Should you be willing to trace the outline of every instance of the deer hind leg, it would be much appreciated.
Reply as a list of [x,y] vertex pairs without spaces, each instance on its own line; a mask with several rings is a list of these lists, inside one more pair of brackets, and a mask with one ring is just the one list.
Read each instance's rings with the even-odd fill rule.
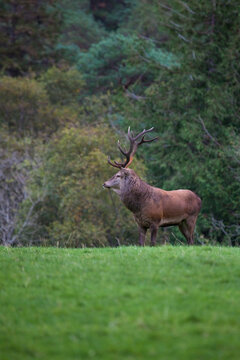
[[147,229],[148,228],[142,227],[139,226],[139,244],[140,246],[144,246],[145,244],[145,240]]
[[197,218],[197,216],[192,216],[184,220],[179,224],[179,228],[182,233],[186,239],[188,243],[188,245],[193,245],[194,243],[193,236],[196,222]]
[[151,233],[151,239],[150,244],[151,246],[155,246],[156,244],[156,240],[158,228],[159,227],[153,226],[152,225],[150,229]]

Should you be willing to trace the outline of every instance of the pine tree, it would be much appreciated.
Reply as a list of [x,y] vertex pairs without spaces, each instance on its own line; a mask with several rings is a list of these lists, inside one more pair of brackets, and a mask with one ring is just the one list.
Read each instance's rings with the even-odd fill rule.
[[54,62],[54,53],[53,48],[59,33],[61,19],[55,5],[57,1],[55,0],[48,1],[44,0],[34,0],[30,1],[18,0],[10,0],[8,1],[0,0],[0,50],[1,54],[0,63],[0,69],[7,74],[15,76],[23,74],[32,70],[37,71],[45,67]]

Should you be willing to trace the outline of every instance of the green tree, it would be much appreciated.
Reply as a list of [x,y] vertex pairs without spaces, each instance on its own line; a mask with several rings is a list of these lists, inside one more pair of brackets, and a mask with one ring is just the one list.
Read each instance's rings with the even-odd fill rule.
[[97,22],[101,22],[108,31],[117,30],[121,24],[125,22],[127,18],[130,13],[133,1],[131,0],[103,0],[105,1],[97,0],[91,0],[90,2],[92,14]]
[[1,54],[0,65],[0,69],[6,73],[15,76],[21,75],[30,71],[41,71],[54,61],[54,53],[53,49],[58,37],[61,22],[61,18],[56,8],[56,0],[49,1],[43,0],[39,1],[35,0],[30,1],[16,0],[10,0],[8,1],[0,0],[0,50]]
[[166,4],[158,0],[131,0],[129,3],[129,10],[124,22],[120,25],[119,29],[122,33],[126,35],[133,34],[146,39],[150,39],[155,42],[158,47],[165,48],[169,51],[173,51],[173,47],[168,46],[169,38],[169,30],[173,25],[168,20],[172,13],[171,11],[172,1],[168,1]]
[[22,78],[14,78],[7,76],[5,76],[0,79],[0,90],[1,94],[0,101],[0,125],[8,129],[16,135],[17,134],[21,136],[26,135],[30,135],[37,136],[38,132],[48,133],[56,129],[58,125],[58,120],[54,114],[54,112],[49,103],[47,93],[42,84],[41,84],[34,79]]
[[80,73],[75,69],[61,68],[53,67],[47,70],[40,78],[40,81],[43,85],[46,90],[49,97],[50,102],[55,105],[62,106],[73,106],[78,103],[79,100],[83,94],[84,86],[85,84]]
[[115,89],[121,85],[127,90],[132,84],[136,85],[138,89],[144,89],[147,85],[153,81],[160,68],[171,68],[179,65],[176,57],[172,54],[156,47],[153,41],[146,39],[142,39],[136,36],[126,36],[118,33],[114,33],[105,38],[98,43],[92,45],[88,52],[82,53],[79,56],[77,65],[78,69],[82,74],[91,92],[100,91],[105,91],[108,89]]
[[56,46],[56,55],[59,63],[63,62],[72,65],[76,64],[80,53],[86,51],[92,44],[100,41],[106,34],[103,26],[95,20],[91,10],[91,5],[89,0],[84,0],[80,1],[76,0],[69,0],[65,1],[63,0],[58,2],[58,9],[62,19],[62,23],[61,28]]

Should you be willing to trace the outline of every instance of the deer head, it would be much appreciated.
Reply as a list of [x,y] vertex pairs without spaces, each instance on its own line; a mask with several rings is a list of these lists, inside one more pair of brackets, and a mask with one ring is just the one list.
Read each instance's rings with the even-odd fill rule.
[[127,135],[130,143],[130,147],[128,151],[124,151],[120,144],[118,140],[118,147],[120,151],[126,158],[122,163],[116,161],[112,162],[108,156],[108,163],[112,166],[118,168],[119,170],[115,175],[104,183],[102,187],[108,188],[112,188],[116,193],[120,195],[122,189],[125,185],[135,174],[133,170],[127,168],[131,163],[138,147],[144,143],[149,143],[159,138],[148,139],[150,140],[145,140],[145,135],[150,132],[154,129],[153,127],[147,130],[144,130],[134,137],[129,126]]

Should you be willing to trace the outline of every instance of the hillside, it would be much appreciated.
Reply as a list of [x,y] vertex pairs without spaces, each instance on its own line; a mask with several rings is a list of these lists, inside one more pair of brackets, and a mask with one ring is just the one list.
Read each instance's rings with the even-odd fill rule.
[[208,247],[180,247],[164,246],[155,248],[122,247],[118,248],[88,249],[26,248],[0,248],[0,261],[1,265],[0,280],[0,346],[1,360],[12,360],[49,359],[53,360],[92,359],[162,359],[166,360],[219,359],[238,359],[240,349],[239,338],[240,252],[240,248]]

